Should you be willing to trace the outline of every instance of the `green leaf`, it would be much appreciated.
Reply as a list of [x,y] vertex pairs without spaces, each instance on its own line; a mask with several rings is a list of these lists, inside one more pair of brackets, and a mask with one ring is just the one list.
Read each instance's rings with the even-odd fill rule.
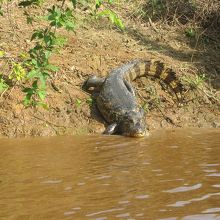
[[114,24],[119,28],[122,30],[124,29],[124,25],[122,21],[118,16],[118,15],[111,10],[109,9],[105,9],[107,10],[104,10],[99,13],[98,14],[99,17],[106,16],[110,19],[110,21]]
[[59,69],[60,68],[51,64],[48,64],[45,68],[48,70],[50,70],[54,72],[58,71]]
[[24,15],[26,16],[27,24],[33,24],[34,18],[31,16],[30,15],[27,11],[24,11]]
[[89,97],[86,101],[87,104],[88,102],[89,106],[92,106],[94,103],[94,99],[90,98]]
[[18,5],[18,6],[27,7],[33,5],[40,5],[42,2],[42,0],[23,0],[25,1],[21,1]]
[[57,37],[53,39],[53,45],[56,45],[61,47],[64,46],[67,41],[67,38],[61,36],[57,36]]
[[5,80],[1,78],[1,75],[0,78],[0,93],[1,93],[8,89],[9,87],[5,81]]
[[35,80],[32,85],[33,90],[36,91],[38,88],[38,80]]
[[73,31],[75,28],[75,24],[71,21],[67,21],[66,20],[65,25],[66,30],[71,31]]
[[27,1],[22,1],[17,5],[20,6],[27,7],[35,3],[35,1],[33,0],[25,0]]
[[16,63],[12,62],[12,67],[13,65],[12,72],[9,76],[9,79],[17,79],[15,80],[20,81],[25,78],[27,74],[25,69],[23,68],[21,63]]
[[39,97],[42,101],[45,99],[46,95],[46,90],[41,90],[37,92],[37,93]]
[[32,34],[31,41],[35,39],[41,39],[45,36],[44,35],[42,30],[37,30]]
[[76,8],[77,1],[75,0],[71,0],[73,7]]
[[189,28],[185,30],[185,35],[190,38],[195,38],[196,36],[196,30],[192,28]]
[[97,10],[102,4],[103,0],[96,0],[95,2],[95,6]]
[[32,70],[27,74],[27,78],[30,79],[37,77],[38,77],[39,73],[37,70],[34,69]]
[[31,98],[28,93],[24,98],[23,103],[25,107],[26,105],[26,107],[31,105],[31,100],[30,100]]
[[37,102],[37,106],[39,106],[47,110],[49,110],[49,108],[48,104],[47,104],[43,102]]
[[124,30],[125,27],[121,19],[117,17],[115,21],[114,22],[116,26],[122,30]]
[[50,51],[45,51],[45,58],[48,59],[49,59],[50,55],[51,57],[52,52]]
[[3,16],[4,15],[2,10],[0,5],[0,16]]
[[26,87],[26,89],[25,87],[22,91],[25,93],[29,94],[33,94],[34,92],[35,91],[31,88]]
[[45,35],[47,36],[43,36],[45,37],[43,38],[46,45],[48,45],[48,46],[52,44],[53,40],[52,42],[52,37],[49,35]]
[[0,50],[0,57],[3,57],[5,54],[5,52]]
[[81,100],[77,98],[75,102],[77,108],[78,107],[82,104],[82,101]]

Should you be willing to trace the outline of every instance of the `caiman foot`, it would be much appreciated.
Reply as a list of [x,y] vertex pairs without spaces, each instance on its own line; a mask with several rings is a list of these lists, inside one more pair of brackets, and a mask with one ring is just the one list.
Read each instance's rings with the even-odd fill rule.
[[98,77],[94,75],[94,76],[89,77],[83,84],[82,87],[83,90],[87,91],[91,88],[93,88],[97,90],[99,88],[100,88],[103,83],[104,83],[105,79],[105,78]]

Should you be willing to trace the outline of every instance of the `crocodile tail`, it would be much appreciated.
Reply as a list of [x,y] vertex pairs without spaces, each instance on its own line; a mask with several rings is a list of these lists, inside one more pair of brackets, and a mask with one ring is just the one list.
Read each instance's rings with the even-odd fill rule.
[[181,93],[183,91],[183,87],[175,72],[170,68],[166,67],[164,63],[163,62],[151,60],[152,61],[140,61],[135,63],[133,67],[133,68],[130,69],[126,75],[126,79],[129,81],[132,81],[139,77],[144,76],[149,76],[157,78],[161,80],[167,85],[177,94]]

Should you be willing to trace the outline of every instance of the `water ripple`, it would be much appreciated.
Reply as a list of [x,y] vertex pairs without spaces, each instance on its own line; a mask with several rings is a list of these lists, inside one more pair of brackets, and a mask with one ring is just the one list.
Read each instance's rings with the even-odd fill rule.
[[41,183],[48,184],[57,184],[62,182],[62,180],[44,180],[46,181],[42,181]]
[[214,177],[220,177],[220,173],[212,173],[205,176]]
[[117,211],[121,211],[125,209],[123,208],[112,208],[114,209],[110,209],[97,212],[88,214],[85,216],[89,217],[101,214],[114,212]]
[[218,216],[214,214],[199,214],[197,215],[192,215],[181,218],[181,220],[203,220],[201,219],[208,220],[220,220],[220,216]]
[[124,213],[116,215],[117,218],[122,218],[131,216],[130,215],[130,213]]
[[201,164],[201,166],[208,167],[215,167],[220,165],[216,163],[217,164]]
[[149,195],[139,195],[134,198],[138,199],[145,199],[149,198]]
[[217,171],[216,169],[211,169],[213,170],[202,170],[205,172],[209,173],[213,173]]
[[185,192],[190,191],[198,189],[202,187],[202,184],[200,183],[195,185],[189,186],[183,186],[168,190],[162,192],[174,193],[183,192]]
[[215,207],[217,208],[213,208],[207,209],[201,213],[213,213],[220,212],[220,207]]
[[209,198],[213,196],[217,196],[220,195],[220,192],[216,193],[211,193],[203,196],[199,198],[189,199],[191,200],[185,201],[177,201],[176,203],[167,205],[167,206],[176,207],[182,207],[193,202],[201,201]]

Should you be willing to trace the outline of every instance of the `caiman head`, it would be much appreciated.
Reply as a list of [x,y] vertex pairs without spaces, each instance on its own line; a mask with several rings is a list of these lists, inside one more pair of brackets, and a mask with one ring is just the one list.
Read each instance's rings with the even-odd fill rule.
[[119,128],[121,134],[125,136],[134,137],[142,137],[147,136],[149,135],[147,126],[145,120],[145,113],[143,109],[142,108],[138,108],[138,109],[131,111],[127,112],[124,116],[120,123]]

